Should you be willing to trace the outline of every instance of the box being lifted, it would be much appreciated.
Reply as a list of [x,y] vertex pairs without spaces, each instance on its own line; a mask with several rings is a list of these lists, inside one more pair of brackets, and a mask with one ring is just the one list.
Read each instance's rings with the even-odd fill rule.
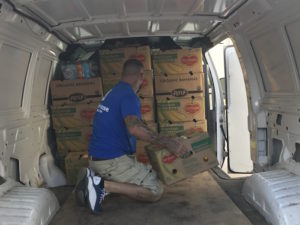
[[158,173],[159,177],[164,183],[168,185],[172,184],[189,177],[217,166],[218,162],[215,153],[212,148],[211,140],[207,133],[192,131],[194,130],[188,130],[181,133],[176,134],[179,136],[184,137],[186,142],[191,144],[194,154],[187,158],[182,159],[177,157],[168,151],[163,147],[156,145],[150,145],[146,146],[146,150],[152,166]]
[[51,87],[52,105],[57,106],[66,105],[70,105],[82,103],[90,103],[95,102],[99,103],[103,95],[102,85],[101,78],[92,78],[85,80],[52,80],[50,86]]
[[154,73],[156,75],[168,75],[181,74],[192,73],[203,72],[202,57],[202,51],[199,47],[198,49],[181,49],[162,51],[157,51],[152,53],[152,58]]

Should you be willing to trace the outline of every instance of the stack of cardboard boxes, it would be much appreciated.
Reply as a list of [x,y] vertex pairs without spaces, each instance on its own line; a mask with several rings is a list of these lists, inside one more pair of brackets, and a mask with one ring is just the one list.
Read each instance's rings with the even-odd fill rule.
[[183,49],[179,50],[173,50],[152,52],[153,60],[155,87],[155,94],[157,103],[156,107],[157,111],[160,133],[168,135],[173,135],[184,130],[192,128],[202,131],[207,131],[207,125],[205,117],[204,80],[202,61],[202,54],[201,49],[192,49],[190,50]]
[[[120,81],[124,62],[129,59],[136,59],[142,62],[144,69],[144,81],[140,90],[138,94],[140,99],[141,107],[142,118],[145,123],[153,130],[157,131],[157,126],[155,122],[154,103],[153,76],[151,64],[151,54],[149,46],[143,46],[139,47],[132,47],[122,48],[110,50],[99,50],[100,60],[100,66],[101,74],[103,81],[103,86],[104,94],[106,93],[114,86]],[[136,148],[137,150],[137,159],[144,163],[149,163],[148,159],[144,150],[145,142],[138,140]]]
[[75,184],[76,176],[79,168],[88,164],[88,156],[87,151],[90,137],[92,133],[92,128],[93,118],[98,104],[103,96],[102,85],[101,78],[91,78],[93,79],[81,80],[53,80],[51,83],[51,90],[52,102],[51,113],[53,125],[55,130],[58,154],[64,163],[64,168],[66,172],[68,184]]

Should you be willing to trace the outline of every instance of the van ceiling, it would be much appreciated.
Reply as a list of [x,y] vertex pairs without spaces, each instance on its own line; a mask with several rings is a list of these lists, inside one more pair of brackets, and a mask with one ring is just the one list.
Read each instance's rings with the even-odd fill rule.
[[75,43],[94,44],[108,39],[149,36],[171,36],[176,41],[181,41],[188,40],[194,37],[204,37],[225,19],[232,14],[232,12],[248,0],[6,0],[11,4],[19,11],[37,21],[62,39],[68,43]]

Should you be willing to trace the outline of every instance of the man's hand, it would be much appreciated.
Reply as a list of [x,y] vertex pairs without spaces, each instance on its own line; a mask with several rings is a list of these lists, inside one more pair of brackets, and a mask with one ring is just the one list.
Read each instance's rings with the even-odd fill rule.
[[186,158],[193,154],[192,148],[190,144],[187,143],[185,139],[178,137],[173,138],[160,135],[150,129],[136,116],[132,115],[133,116],[128,116],[125,118],[125,122],[127,126],[127,128],[130,134],[144,141],[160,145],[166,147],[168,151],[181,158]]
[[174,137],[176,138],[170,138],[170,140],[166,142],[168,143],[170,143],[166,145],[168,151],[172,153],[178,157],[182,158],[186,158],[192,155],[193,153],[193,151],[191,146],[185,139],[178,137]]

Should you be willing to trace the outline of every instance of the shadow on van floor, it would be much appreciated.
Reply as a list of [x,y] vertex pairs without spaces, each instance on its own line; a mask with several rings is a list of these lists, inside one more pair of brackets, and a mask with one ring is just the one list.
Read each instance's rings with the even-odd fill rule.
[[[59,199],[62,205],[61,209],[55,217],[50,225],[63,225],[67,224],[78,225],[105,225],[129,224],[162,225],[196,224],[207,225],[217,224],[228,225],[263,225],[267,224],[247,202],[243,202],[241,198],[240,191],[243,180],[235,181],[231,184],[227,181],[220,181],[218,177],[211,172],[205,172],[171,186],[166,186],[163,198],[158,203],[141,203],[119,195],[108,195],[103,204],[103,213],[97,216],[91,213],[88,208],[80,207],[76,205],[74,197],[71,193],[73,188],[71,186],[52,189]],[[239,206],[243,206],[242,212],[233,202],[233,201]],[[232,200],[224,193],[228,193]],[[248,219],[245,214],[250,217]]]

